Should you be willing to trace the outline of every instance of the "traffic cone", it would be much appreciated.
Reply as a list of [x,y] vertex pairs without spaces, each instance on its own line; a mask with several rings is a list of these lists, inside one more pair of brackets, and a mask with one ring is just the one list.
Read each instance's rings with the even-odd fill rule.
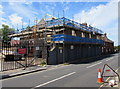
[[103,81],[101,75],[101,69],[98,69],[98,78],[97,82],[99,83],[103,83]]

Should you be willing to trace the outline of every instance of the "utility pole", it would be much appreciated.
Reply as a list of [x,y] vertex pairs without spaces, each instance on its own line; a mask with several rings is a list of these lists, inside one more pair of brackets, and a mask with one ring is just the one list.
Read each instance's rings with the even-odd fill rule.
[[34,23],[34,27],[33,31],[34,37],[34,57],[38,56],[37,55],[36,50],[37,41],[36,40],[36,36],[37,24],[37,20],[35,18]]
[[43,41],[44,39],[43,44],[43,57],[44,61],[48,61],[45,59],[47,58],[46,56],[47,50],[46,52],[47,48],[46,50],[47,44],[46,39],[47,41],[46,29],[46,24],[47,26],[46,19],[46,15],[45,17],[45,29],[43,31]]
[[[64,31],[65,29],[65,20],[64,13],[64,9],[63,12],[63,26],[64,30],[63,31],[63,35],[65,35]],[[64,40],[63,42],[63,64],[65,61],[65,57],[64,59],[65,55],[64,53],[65,51],[64,47],[65,49]]]

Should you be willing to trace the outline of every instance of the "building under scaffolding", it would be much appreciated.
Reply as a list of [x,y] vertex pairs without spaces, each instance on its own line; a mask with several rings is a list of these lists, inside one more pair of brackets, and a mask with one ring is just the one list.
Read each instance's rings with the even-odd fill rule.
[[85,58],[92,57],[109,53],[113,53],[114,47],[114,42],[108,39],[104,33],[100,30],[89,25],[88,27],[87,23],[82,23],[82,24],[71,20],[64,17],[56,19],[54,18],[50,20],[41,19],[41,21],[37,24],[29,29],[25,29],[25,30],[19,33],[10,35],[11,38],[15,37],[19,37],[20,39],[21,48],[27,48],[27,55],[45,59],[47,62],[47,64],[57,64],[64,63],[70,61],[72,61],[78,59],[82,61]]

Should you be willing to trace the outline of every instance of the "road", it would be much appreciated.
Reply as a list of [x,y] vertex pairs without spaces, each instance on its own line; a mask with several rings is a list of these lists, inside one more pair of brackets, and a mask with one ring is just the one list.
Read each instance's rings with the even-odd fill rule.
[[[102,69],[105,63],[106,64],[110,65],[114,70],[118,69],[118,54],[113,54],[105,58],[101,57],[95,59],[99,61],[85,62],[81,63],[79,62],[75,62],[69,65],[53,68],[51,69],[38,72],[24,75],[7,79],[2,80],[2,87],[30,87],[34,88],[41,87],[100,87],[101,84],[98,84],[97,81],[97,69],[100,68]],[[89,58],[88,60],[90,60]]]

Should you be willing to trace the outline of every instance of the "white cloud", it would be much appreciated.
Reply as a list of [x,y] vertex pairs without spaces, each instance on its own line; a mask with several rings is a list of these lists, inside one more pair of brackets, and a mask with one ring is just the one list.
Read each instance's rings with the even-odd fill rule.
[[32,1],[25,1],[26,6],[27,5],[31,5],[32,3]]
[[4,14],[4,13],[1,9],[0,14],[0,15]]
[[98,27],[103,26],[105,26],[112,22],[114,20],[118,18],[118,9],[117,11],[118,6],[117,2],[112,2],[111,0],[111,2],[105,5],[100,5],[96,7],[91,8],[89,11],[84,11],[84,10],[81,12],[75,15],[75,17],[76,21],[78,17],[79,18],[81,19],[81,22],[87,22],[92,25],[95,26],[100,26]]
[[0,9],[4,8],[2,7],[4,6],[0,5]]
[[28,1],[41,2],[107,2],[111,0],[73,0],[75,1],[71,0],[0,0],[3,2],[21,2]]
[[65,11],[69,10],[69,7],[65,7],[64,10]]
[[26,2],[10,2],[9,5],[10,5],[10,9],[20,15],[24,17],[29,19],[33,19],[37,13],[38,16],[39,10],[37,10],[34,8],[29,4],[26,6],[25,5]]
[[6,24],[4,21],[6,20],[2,17],[5,12],[3,11],[3,7],[4,6],[0,5],[0,28],[1,28],[3,23]]
[[112,24],[114,25],[110,27],[106,27],[104,28],[107,33],[107,34],[110,40],[111,38],[113,40],[115,45],[118,45],[118,23],[114,23],[116,24]]
[[0,6],[0,16],[4,14],[3,10],[3,6],[1,4]]
[[17,14],[13,14],[9,16],[9,18],[11,21],[11,23],[16,24],[17,23],[21,23],[22,21],[22,17],[17,16]]
[[7,26],[13,27],[9,24],[11,23],[6,19],[1,17],[0,24],[0,28],[2,28],[2,24],[9,25]]
[[[10,19],[6,19],[2,17],[0,21],[0,29],[2,26],[2,24],[8,25],[10,27],[16,29],[17,28],[17,24],[18,24],[18,28],[21,28],[22,24],[22,20],[24,19],[16,14],[13,14],[7,17]],[[23,25],[24,27],[28,25],[26,22],[23,22]]]
[[[12,25],[22,24],[22,19],[24,19],[16,14],[13,14],[9,16],[9,18],[11,22]],[[24,22],[23,22],[24,25],[28,24]]]
[[[15,28],[18,28],[15,26],[17,26],[17,22],[19,26],[17,27],[19,28],[21,28],[22,20],[23,18],[23,20],[28,22],[29,19],[31,19],[31,24],[33,24],[35,18],[39,13],[40,11],[35,9],[35,8],[31,6],[32,2],[30,1],[26,1],[26,0],[22,2],[17,2],[13,0],[9,1],[8,4],[9,4],[7,8],[9,9],[4,9],[5,13],[6,12],[4,16],[4,18],[7,18],[7,21],[2,20],[0,21],[2,25],[3,24],[9,24],[9,26],[11,26]],[[0,9],[0,14],[2,18],[4,13],[2,10],[1,11]],[[23,23],[23,24],[25,28],[28,24],[26,22]],[[1,4],[0,7],[1,8],[3,8]],[[13,13],[10,15],[8,14]]]
[[[110,1],[110,2],[104,5],[99,5],[95,7],[92,7],[90,10],[86,11],[84,10],[74,15],[75,20],[79,22],[86,22],[91,25],[101,29],[102,30],[107,33],[108,33],[108,37],[112,38],[113,41],[116,41],[117,36],[118,38],[117,30],[118,32],[118,28],[117,25],[114,25],[118,23],[118,2]],[[112,34],[113,31],[115,35]],[[118,43],[116,42],[115,42],[116,44]]]

